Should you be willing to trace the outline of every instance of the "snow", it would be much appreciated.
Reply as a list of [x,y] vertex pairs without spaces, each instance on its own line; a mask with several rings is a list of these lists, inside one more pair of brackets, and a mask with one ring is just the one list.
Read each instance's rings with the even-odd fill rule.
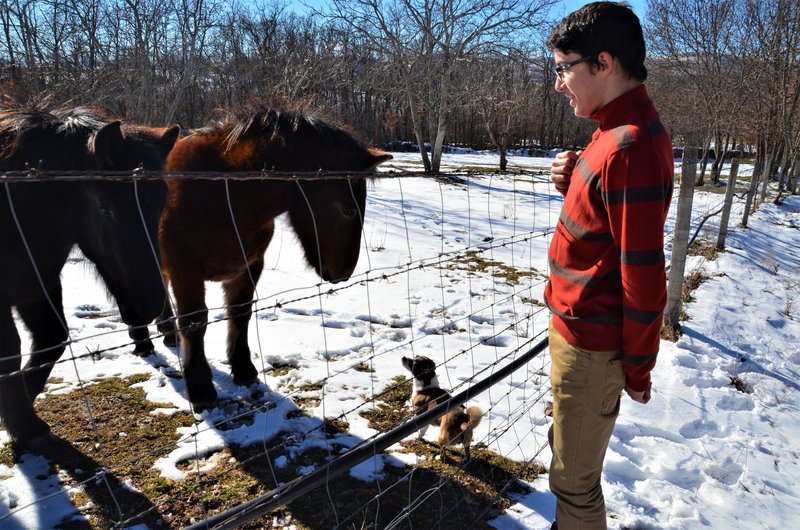
[[[318,430],[322,418],[344,415],[350,430],[333,438],[340,453],[377,434],[357,412],[371,406],[364,399],[383,390],[396,376],[407,376],[399,361],[402,355],[426,355],[443,364],[438,376],[443,387],[460,390],[523,351],[544,338],[548,313],[532,300],[542,301],[549,231],[559,216],[561,199],[548,182],[549,159],[509,156],[509,167],[543,170],[541,175],[505,176],[472,172],[462,185],[417,177],[379,179],[370,185],[364,239],[359,265],[349,283],[325,285],[303,263],[301,250],[281,220],[266,257],[250,339],[262,378],[257,397],[233,383],[224,357],[224,310],[219,286],[208,283],[209,326],[205,341],[221,402],[217,409],[196,416],[196,425],[180,429],[180,441],[159,456],[155,467],[170,481],[189,480],[218,463],[213,455],[228,444],[250,445],[293,432],[301,441],[273,463],[278,468],[288,467],[301,452],[312,447],[331,450],[331,440]],[[800,528],[800,386],[799,259],[796,247],[800,218],[800,197],[789,197],[781,207],[766,202],[749,220],[749,229],[736,228],[743,205],[736,203],[725,250],[713,261],[690,257],[686,273],[702,269],[708,276],[685,309],[690,316],[678,343],[663,342],[655,371],[652,401],[645,407],[625,398],[607,456],[603,482],[611,529]],[[61,380],[48,386],[46,392],[67,392],[98,378],[150,374],[147,380],[137,384],[158,407],[153,415],[189,411],[177,353],[156,341],[157,355],[138,359],[124,346],[88,358],[82,354],[128,343],[127,331],[87,262],[76,252],[63,270],[64,303],[73,344],[52,373]],[[474,439],[513,459],[549,462],[547,443],[548,357],[544,355],[470,402],[486,412]],[[81,516],[59,476],[50,474],[50,464],[40,456],[26,454],[12,467],[0,466],[0,528],[50,528]],[[491,522],[496,529],[548,528],[556,507],[544,474],[530,484],[530,494],[514,494],[511,509]],[[417,456],[392,452],[371,457],[348,472],[353,480],[375,480],[390,466],[414,465]],[[473,152],[444,154],[444,167],[496,167],[497,155]],[[699,190],[694,199],[695,218],[719,208],[723,195]],[[418,168],[417,155],[397,153],[384,170]],[[215,423],[242,415],[262,403],[271,403],[269,410],[218,429]],[[465,250],[476,251],[479,258],[506,265],[481,269]],[[538,271],[515,284],[502,270]],[[300,398],[318,404],[309,416],[296,414]],[[714,240],[716,217],[706,222],[700,237]],[[667,225],[668,257],[676,207]],[[738,378],[749,392],[736,390],[730,378]]]

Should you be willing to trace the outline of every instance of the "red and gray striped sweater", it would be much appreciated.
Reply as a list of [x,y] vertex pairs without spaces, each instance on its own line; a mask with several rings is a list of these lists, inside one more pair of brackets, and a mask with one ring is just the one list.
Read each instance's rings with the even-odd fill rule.
[[590,142],[576,163],[549,251],[550,276],[545,292],[554,327],[570,344],[583,349],[597,351],[622,350],[627,383],[632,390],[643,391],[648,387],[659,346],[659,335],[666,299],[665,259],[663,249],[663,230],[673,190],[674,163],[671,141],[645,88],[641,85],[611,101],[590,117],[600,123]]

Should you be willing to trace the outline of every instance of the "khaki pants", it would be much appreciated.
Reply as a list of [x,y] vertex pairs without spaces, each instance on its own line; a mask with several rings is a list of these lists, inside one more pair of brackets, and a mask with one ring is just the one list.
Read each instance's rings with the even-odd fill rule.
[[549,475],[550,489],[557,499],[556,518],[560,530],[607,530],[605,504],[601,486],[601,474],[606,451],[619,411],[621,393],[626,383],[621,361],[622,352],[598,352],[583,350],[569,344],[551,325],[549,332],[549,345],[551,360],[550,378],[554,397],[553,410],[553,423],[549,433],[552,458]]

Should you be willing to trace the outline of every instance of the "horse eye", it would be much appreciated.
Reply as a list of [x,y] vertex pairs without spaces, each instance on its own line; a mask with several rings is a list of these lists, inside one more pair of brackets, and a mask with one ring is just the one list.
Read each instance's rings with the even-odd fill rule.
[[342,207],[342,214],[347,217],[351,217],[355,216],[356,212],[356,208],[346,207]]
[[113,218],[114,214],[112,209],[109,205],[105,204],[100,204],[98,208],[100,214],[106,217]]

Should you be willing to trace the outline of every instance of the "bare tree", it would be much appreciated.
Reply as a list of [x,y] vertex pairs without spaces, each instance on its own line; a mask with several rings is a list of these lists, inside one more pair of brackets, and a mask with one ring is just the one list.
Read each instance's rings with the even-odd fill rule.
[[[448,118],[458,86],[459,74],[467,58],[507,47],[516,38],[524,38],[544,21],[545,10],[553,2],[546,0],[334,0],[326,16],[360,35],[372,46],[376,56],[392,65],[396,78],[395,88],[406,102],[411,118],[425,168],[429,172],[439,172],[443,143],[448,131]],[[427,139],[431,146],[431,156],[429,160],[425,146]]]
[[[723,141],[725,134],[730,132],[745,101],[741,88],[742,80],[749,72],[743,68],[742,54],[746,37],[746,30],[741,23],[744,17],[744,0],[648,0],[646,32],[655,56],[663,58],[663,66],[671,70],[670,74],[677,82],[690,85],[702,105],[700,110],[702,117],[695,115],[686,117],[706,125],[704,156],[712,144],[716,152],[715,161],[712,170],[712,179],[717,182],[724,156]],[[697,184],[702,186],[705,167],[705,159],[701,166]]]
[[525,109],[536,96],[541,96],[543,86],[535,82],[532,66],[525,54],[518,53],[493,57],[482,57],[473,61],[466,84],[468,96],[464,101],[465,107],[474,109],[482,124],[490,143],[499,151],[499,169],[504,172],[507,167],[507,151],[511,144],[516,142],[528,124],[525,123],[526,114]]

